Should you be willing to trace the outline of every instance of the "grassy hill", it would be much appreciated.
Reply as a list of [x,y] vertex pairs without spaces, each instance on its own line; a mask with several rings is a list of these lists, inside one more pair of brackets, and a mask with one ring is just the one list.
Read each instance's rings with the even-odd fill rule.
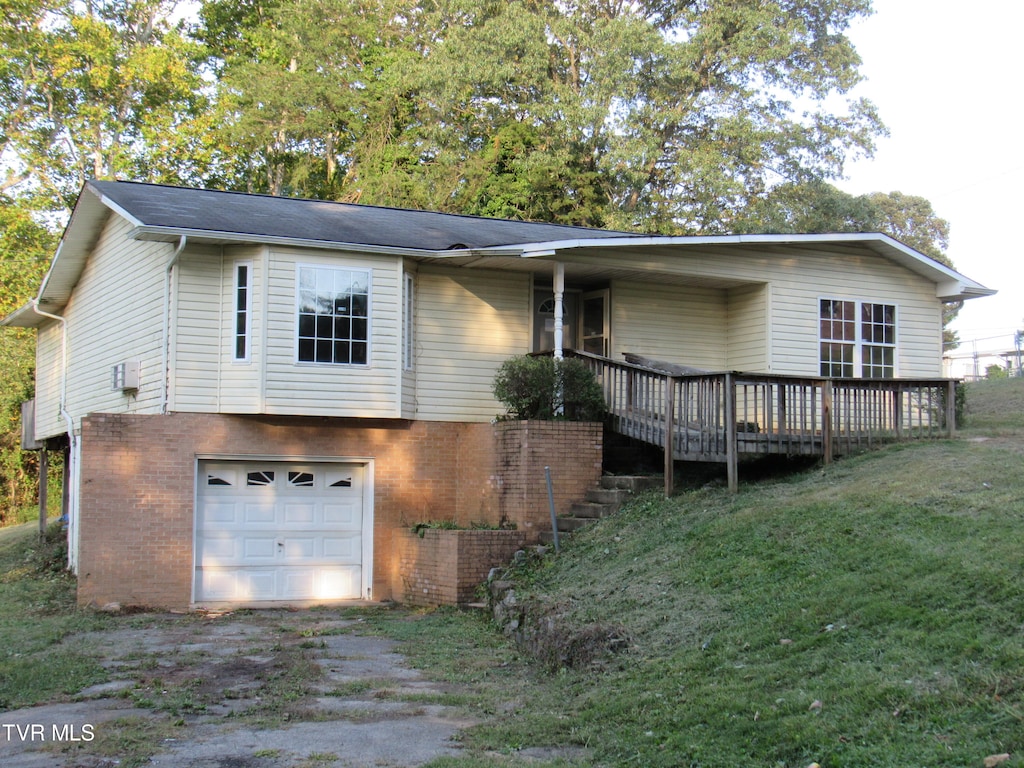
[[[735,496],[720,489],[691,490],[668,500],[650,494],[573,538],[561,554],[517,573],[517,596],[552,619],[565,637],[586,637],[586,627],[617,625],[632,647],[591,671],[567,670],[551,678],[539,677],[513,723],[479,728],[468,743],[499,750],[508,744],[565,741],[588,746],[597,764],[653,766],[923,766],[982,766],[986,757],[1024,751],[1024,379],[975,384],[969,390],[968,423],[957,439],[895,446],[776,482],[745,485]],[[1016,755],[1001,764],[1024,765]]]

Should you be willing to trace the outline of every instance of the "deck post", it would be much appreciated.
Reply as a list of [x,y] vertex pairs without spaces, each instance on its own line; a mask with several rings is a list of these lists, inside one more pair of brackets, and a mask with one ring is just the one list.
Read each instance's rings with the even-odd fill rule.
[[956,429],[956,393],[957,381],[952,379],[947,382],[946,405],[946,430],[949,437],[954,437]]
[[39,534],[41,538],[45,537],[47,525],[48,513],[48,451],[45,443],[40,451],[39,460],[39,490],[38,499],[39,503],[38,512],[38,518]]
[[832,417],[833,395],[833,385],[831,380],[824,380],[822,388],[822,440],[823,460],[826,465],[832,463],[833,457],[833,422]]
[[675,379],[669,375],[665,380],[664,405],[665,409],[664,428],[664,486],[666,499],[674,493],[674,434],[675,430],[674,407],[674,387]]
[[724,378],[725,396],[725,421],[727,477],[729,492],[738,492],[738,464],[736,406],[736,391],[734,374],[726,373]]

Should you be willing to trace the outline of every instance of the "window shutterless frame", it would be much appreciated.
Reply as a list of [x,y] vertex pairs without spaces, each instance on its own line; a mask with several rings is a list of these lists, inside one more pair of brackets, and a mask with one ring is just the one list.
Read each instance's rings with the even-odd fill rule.
[[249,362],[251,353],[252,285],[252,261],[235,262],[232,301],[232,359],[236,362]]
[[866,301],[823,297],[818,299],[819,345],[819,375],[829,377],[892,378],[896,376],[897,305]]
[[371,270],[367,269],[311,264],[297,264],[296,269],[296,361],[301,364],[353,365],[366,366],[370,361],[370,344]]

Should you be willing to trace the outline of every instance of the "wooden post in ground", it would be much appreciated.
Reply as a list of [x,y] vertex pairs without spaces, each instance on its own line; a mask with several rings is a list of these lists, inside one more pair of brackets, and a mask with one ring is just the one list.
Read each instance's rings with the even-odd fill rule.
[[946,430],[949,437],[954,437],[956,429],[956,394],[957,380],[949,380],[947,383],[946,406]]
[[823,460],[825,464],[830,464],[833,460],[833,422],[832,418],[833,398],[833,386],[831,380],[824,380],[822,390],[822,424]]
[[44,444],[40,451],[38,476],[39,480],[39,533],[40,537],[44,536],[46,531],[48,514],[47,512],[48,498],[48,451]]
[[674,407],[674,387],[675,379],[668,375],[665,380],[664,406],[665,410],[664,425],[664,482],[665,496],[670,497],[674,491],[674,434],[675,430]]
[[729,492],[738,492],[738,470],[737,431],[738,427],[736,419],[736,392],[734,376],[730,373],[726,373],[724,378],[725,422],[726,446],[727,479]]

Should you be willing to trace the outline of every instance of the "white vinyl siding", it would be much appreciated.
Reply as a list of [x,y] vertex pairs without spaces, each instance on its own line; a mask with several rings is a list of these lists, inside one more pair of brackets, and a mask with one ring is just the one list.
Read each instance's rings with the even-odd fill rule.
[[48,320],[39,327],[36,344],[35,417],[35,439],[42,439],[67,433],[67,425],[60,413],[60,403],[63,365],[61,324],[57,321]]
[[728,310],[728,369],[747,372],[767,372],[770,327],[769,318],[769,289],[765,284],[732,289],[727,292]]
[[[67,407],[77,426],[83,416],[95,412],[122,413],[154,413],[160,410],[163,388],[162,355],[165,267],[175,249],[172,244],[134,241],[129,238],[130,224],[118,216],[111,216],[101,234],[69,302],[61,314],[66,318],[68,333],[68,360],[71,374],[67,382]],[[61,361],[59,324],[55,323],[45,335],[54,335],[53,356],[43,364],[43,397],[39,400],[39,435],[53,435],[66,432],[66,424],[60,417],[58,403],[50,402],[52,389],[59,402]],[[140,362],[140,387],[132,392],[111,391],[111,372],[114,365],[127,361]],[[45,344],[40,353],[48,354]]]
[[528,274],[506,273],[486,270],[461,270],[421,266],[416,278],[416,379],[417,419],[443,421],[486,421],[503,412],[503,407],[493,398],[492,385],[497,369],[505,359],[529,351],[530,282]]
[[221,348],[221,323],[226,310],[222,306],[224,292],[232,292],[232,276],[223,276],[219,250],[207,249],[194,252],[186,248],[175,268],[175,301],[173,312],[176,318],[170,364],[172,373],[169,409],[174,410],[216,412],[219,406],[218,398]]
[[[282,249],[270,251],[267,292],[264,413],[321,416],[387,418],[400,416],[401,318],[401,262],[396,258]],[[297,266],[297,264],[366,271],[370,276],[371,303],[369,361],[368,365],[326,365],[296,362]]]
[[611,357],[619,359],[625,353],[711,370],[723,370],[727,364],[728,341],[727,324],[728,317],[726,291],[677,285],[617,281],[612,285],[611,306]]

